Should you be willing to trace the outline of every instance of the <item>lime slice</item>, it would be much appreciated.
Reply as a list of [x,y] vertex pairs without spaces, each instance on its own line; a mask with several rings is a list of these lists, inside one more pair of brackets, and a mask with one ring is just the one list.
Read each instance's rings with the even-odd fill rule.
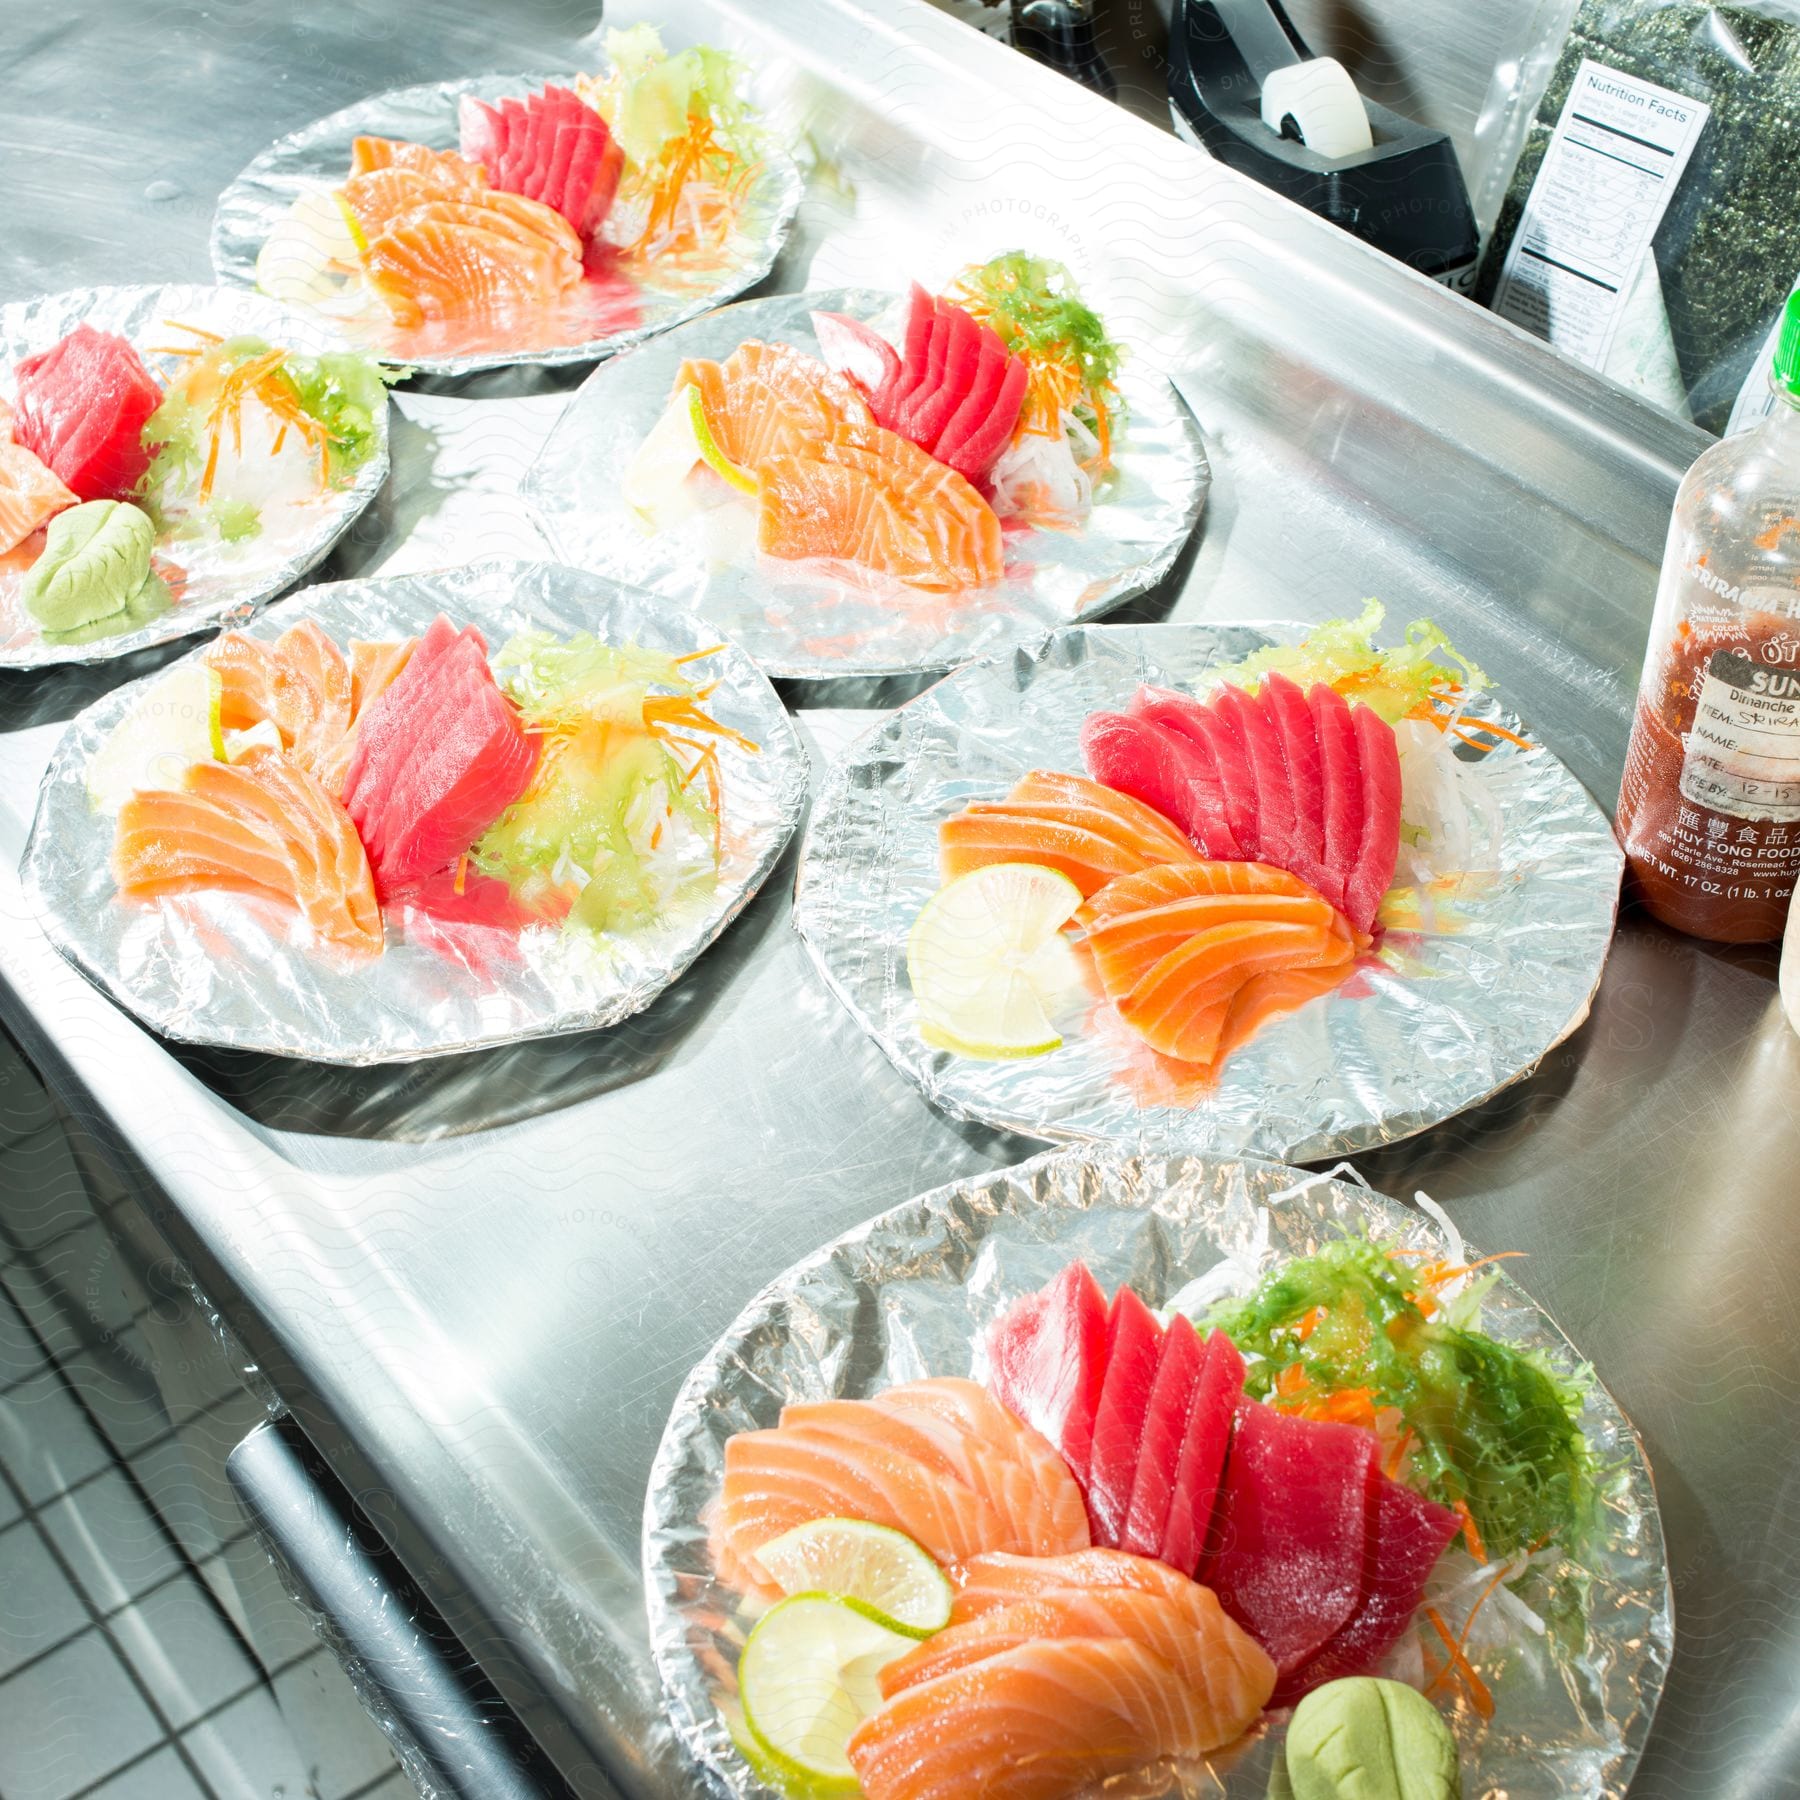
[[90,803],[98,810],[115,813],[129,795],[140,789],[177,787],[188,767],[198,761],[223,760],[225,747],[220,717],[222,692],[219,673],[204,663],[195,661],[170,671],[143,694],[89,760],[86,779]]
[[824,1518],[799,1525],[756,1550],[756,1560],[787,1595],[816,1591],[859,1602],[892,1629],[922,1639],[948,1624],[953,1594],[951,1584],[933,1559],[914,1540],[891,1528],[849,1518]]
[[740,1659],[738,1674],[745,1723],[786,1790],[813,1800],[856,1793],[858,1782],[845,1748],[858,1723],[882,1704],[879,1670],[914,1647],[917,1640],[890,1629],[855,1602],[821,1594],[802,1594],[780,1601],[753,1629]]
[[341,289],[341,274],[358,268],[360,232],[337,193],[315,189],[302,194],[276,222],[259,252],[255,267],[256,286],[271,297],[290,303],[317,305],[333,299]]
[[694,510],[694,498],[686,488],[687,477],[698,464],[705,463],[739,492],[755,493],[757,485],[755,476],[726,458],[709,428],[699,387],[688,382],[673,397],[627,467],[620,489],[626,502],[648,530],[659,531]]
[[1079,984],[1079,964],[1061,930],[1081,903],[1080,889],[1061,872],[1030,863],[1000,863],[977,869],[948,883],[921,911],[908,941],[908,973],[921,1015],[921,1032],[928,1043],[967,1056],[995,1059],[1038,1055],[1057,1048],[1062,1041],[1048,1015],[1056,1003]]

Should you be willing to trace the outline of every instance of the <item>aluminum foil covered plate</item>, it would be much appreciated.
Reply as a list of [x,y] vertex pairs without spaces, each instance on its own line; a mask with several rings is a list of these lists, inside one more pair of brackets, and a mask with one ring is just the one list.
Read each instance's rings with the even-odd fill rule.
[[[387,407],[376,415],[376,446],[347,484],[300,499],[274,498],[261,505],[259,530],[229,543],[210,522],[191,535],[159,534],[153,568],[168,581],[175,604],[135,628],[75,641],[51,641],[24,606],[20,590],[29,560],[20,552],[0,560],[0,668],[101,661],[248,617],[252,609],[314,568],[380,489],[389,469]],[[222,337],[252,335],[305,354],[347,349],[341,333],[259,295],[214,286],[170,285],[75,289],[0,307],[0,401],[10,405],[16,392],[14,369],[24,359],[49,349],[82,324],[128,339],[163,386],[184,362],[173,350],[205,341],[175,327],[185,325]]]
[[[71,722],[47,771],[22,866],[25,889],[61,953],[127,1010],[169,1038],[349,1065],[408,1060],[615,1024],[653,1002],[726,927],[766,879],[803,813],[809,784],[806,754],[773,689],[741,650],[726,643],[703,667],[718,684],[706,704],[713,716],[761,747],[755,754],[720,739],[722,843],[717,881],[643,930],[603,936],[536,925],[518,936],[516,955],[490,956],[389,911],[386,948],[378,958],[339,961],[308,947],[303,926],[270,908],[215,891],[144,904],[119,900],[109,868],[114,821],[89,805],[88,760],[155,677],[120,687]],[[407,577],[322,585],[251,628],[265,640],[302,620],[313,620],[337,643],[417,636],[440,613],[483,632],[492,655],[515,633],[537,629],[565,637],[580,632],[680,655],[721,645],[717,634],[687,613],[575,570],[547,564],[495,561]]]
[[887,582],[877,587],[796,572],[754,551],[754,515],[748,504],[727,503],[650,536],[626,503],[622,481],[638,449],[666,408],[681,362],[688,358],[724,359],[748,338],[787,344],[818,357],[812,311],[845,312],[898,336],[900,302],[888,293],[852,289],[768,297],[728,307],[596,370],[571,399],[521,489],[563,559],[659,593],[714,620],[772,675],[796,679],[886,675],[947,668],[1040,636],[1047,629],[1096,614],[1153,585],[1170,568],[1201,517],[1210,476],[1196,424],[1169,383],[1127,369],[1118,382],[1130,414],[1113,476],[1079,530],[1008,534],[1006,577],[984,589],[940,595]]
[[[725,1442],[736,1432],[775,1425],[786,1402],[861,1397],[919,1377],[981,1375],[977,1352],[984,1330],[1012,1300],[1041,1287],[1078,1256],[1108,1291],[1128,1282],[1152,1308],[1176,1304],[1191,1315],[1217,1299],[1248,1292],[1263,1272],[1344,1232],[1366,1232],[1432,1258],[1464,1259],[1429,1220],[1368,1189],[1266,1163],[1066,1150],[931,1192],[859,1227],[785,1272],[751,1302],[682,1386],[654,1463],[647,1495],[643,1555],[652,1645],[676,1731],[705,1773],[707,1791],[744,1800],[770,1794],[735,1749],[720,1707],[734,1704],[735,1666],[749,1623],[739,1596],[716,1581],[703,1516],[720,1492]],[[1674,1616],[1653,1480],[1634,1430],[1603,1386],[1589,1384],[1580,1420],[1600,1469],[1600,1515],[1577,1560],[1555,1550],[1533,1558],[1469,1641],[1468,1658],[1493,1698],[1490,1720],[1441,1685],[1436,1696],[1459,1743],[1464,1793],[1522,1800],[1599,1800],[1623,1794],[1649,1729],[1671,1654]],[[1566,1376],[1583,1368],[1570,1343],[1523,1291],[1502,1277],[1482,1303],[1482,1331],[1542,1353]],[[1263,1800],[1280,1728],[1272,1725],[1237,1753],[1172,1777],[1167,1793]],[[1417,1631],[1402,1640],[1388,1669],[1399,1678],[1424,1679]],[[1444,1593],[1443,1610],[1458,1621],[1470,1601]]]
[[[1140,683],[1200,691],[1210,668],[1227,666],[1274,640],[1265,629],[1223,625],[1074,627],[1027,651],[960,670],[876,726],[830,770],[812,807],[793,920],[825,980],[901,1071],[948,1113],[1050,1140],[1104,1139],[1137,1148],[1241,1154],[1305,1163],[1400,1139],[1446,1119],[1522,1077],[1585,1019],[1611,939],[1623,861],[1604,813],[1549,750],[1503,742],[1480,763],[1484,794],[1498,816],[1497,863],[1437,893],[1390,894],[1387,917],[1410,898],[1346,986],[1270,1023],[1225,1061],[1214,1086],[1178,1083],[1110,1011],[1078,993],[1054,1020],[1065,1041],[1051,1053],[996,1062],[949,1054],[924,1042],[905,964],[909,930],[940,883],[937,825],[969,801],[999,799],[1029,769],[1084,771],[1077,734],[1091,711],[1124,707]],[[1295,642],[1306,626],[1269,628]]]
[[[348,308],[336,297],[325,303],[340,329],[379,356],[424,372],[455,375],[517,364],[566,365],[602,358],[704,313],[750,288],[769,274],[798,206],[804,182],[791,157],[769,143],[738,204],[730,234],[719,250],[693,266],[634,262],[627,268],[590,274],[567,302],[495,320],[401,326],[366,291]],[[523,76],[496,75],[396,89],[373,95],[278,140],[251,162],[221,195],[212,227],[212,264],[221,281],[258,286],[258,256],[301,195],[337,188],[350,174],[352,142],[364,135],[404,140],[442,151],[458,149],[458,102],[466,95],[492,103],[537,92],[549,81],[568,86],[575,78],[566,74]]]

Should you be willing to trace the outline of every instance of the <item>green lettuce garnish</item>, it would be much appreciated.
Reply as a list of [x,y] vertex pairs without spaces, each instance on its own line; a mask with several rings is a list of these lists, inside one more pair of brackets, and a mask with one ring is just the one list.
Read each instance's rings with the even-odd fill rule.
[[710,880],[715,865],[674,867],[663,849],[676,819],[707,845],[716,845],[716,815],[662,728],[663,716],[700,731],[702,688],[687,677],[678,659],[633,645],[612,646],[584,633],[563,641],[537,631],[511,639],[494,663],[501,685],[519,707],[523,726],[541,740],[538,767],[526,792],[484,835],[471,854],[477,870],[504,879],[525,907],[551,915],[567,907],[567,923],[598,931],[626,930],[654,922],[676,891]]
[[1372,642],[1385,617],[1385,606],[1371,597],[1357,619],[1339,618],[1314,628],[1296,644],[1271,646],[1209,676],[1254,693],[1262,676],[1279,670],[1304,688],[1320,681],[1339,690],[1351,702],[1364,702],[1390,724],[1443,711],[1492,685],[1480,669],[1454,647],[1445,633],[1427,618],[1409,624],[1403,645],[1381,649]]
[[1493,1339],[1478,1329],[1481,1296],[1494,1277],[1474,1283],[1447,1305],[1420,1306],[1421,1271],[1395,1260],[1388,1247],[1362,1237],[1345,1237],[1273,1271],[1248,1298],[1221,1303],[1200,1322],[1203,1330],[1222,1328],[1251,1362],[1246,1387],[1253,1396],[1288,1404],[1361,1390],[1376,1408],[1397,1408],[1410,1432],[1407,1480],[1446,1506],[1466,1505],[1488,1554],[1504,1556],[1554,1541],[1572,1548],[1589,1526],[1595,1506],[1595,1458],[1579,1422],[1587,1376],[1565,1379],[1541,1354]]
[[716,144],[744,155],[753,154],[757,134],[751,111],[740,95],[742,65],[729,52],[699,44],[670,55],[654,25],[641,23],[607,33],[604,45],[613,73],[596,88],[595,100],[629,161],[641,169],[654,163],[667,145],[687,132],[692,113],[709,116]]

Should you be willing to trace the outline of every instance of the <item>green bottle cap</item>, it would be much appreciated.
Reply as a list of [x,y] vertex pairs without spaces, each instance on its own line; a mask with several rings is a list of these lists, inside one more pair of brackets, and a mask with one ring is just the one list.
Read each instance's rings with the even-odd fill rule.
[[1800,397],[1800,289],[1787,299],[1782,317],[1772,364],[1772,379],[1776,387],[1791,395]]

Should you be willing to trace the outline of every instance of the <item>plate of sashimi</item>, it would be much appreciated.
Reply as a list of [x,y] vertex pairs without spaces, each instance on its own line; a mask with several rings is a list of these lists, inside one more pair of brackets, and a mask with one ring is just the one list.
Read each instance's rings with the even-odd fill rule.
[[378,364],[319,325],[258,296],[209,286],[80,289],[0,307],[0,667],[101,660],[199,631],[276,593],[319,562],[377,492],[388,470],[386,381]]
[[249,165],[222,195],[213,226],[212,262],[221,280],[254,286],[290,305],[311,309],[385,360],[448,375],[517,363],[569,364],[606,355],[734,297],[769,272],[799,201],[802,178],[744,97],[745,71],[733,56],[704,45],[668,52],[652,25],[607,32],[602,71],[544,78],[497,76],[413,87],[375,95],[279,140]]
[[1396,643],[1378,644],[1385,610],[1373,601],[1360,615],[1315,626],[1077,626],[1027,651],[960,670],[869,732],[828,773],[811,814],[793,919],[826,982],[902,1071],[951,1114],[1052,1140],[1102,1139],[1144,1148],[1221,1151],[1308,1162],[1408,1136],[1481,1102],[1526,1074],[1585,1018],[1612,938],[1622,858],[1604,812],[1439,629],[1420,619]]
[[719,1794],[799,1800],[1053,1800],[1096,1794],[1288,1800],[1600,1800],[1623,1792],[1649,1729],[1673,1646],[1672,1602],[1655,1493],[1637,1434],[1555,1325],[1427,1199],[1415,1213],[1355,1182],[1261,1162],[1065,1151],[935,1191],[871,1221],[780,1276],[746,1309],[682,1387],[651,1472],[643,1547],[652,1641],[677,1736]]
[[807,793],[807,758],[772,688],[742,653],[681,612],[555,565],[492,561],[420,576],[330,585],[97,702],[70,724],[46,773],[22,871],[56,948],[123,1006],[169,1037],[350,1065],[402,1060],[614,1024],[649,1004],[713,941],[761,885],[798,821]]
[[739,302],[597,368],[564,410],[522,489],[563,558],[665,595],[717,622],[772,674],[803,679],[943,669],[1104,610],[1159,580],[1194,533],[1210,478],[1196,425],[1171,384],[1136,367],[1062,264],[1014,250],[965,269],[939,293],[832,290]]

